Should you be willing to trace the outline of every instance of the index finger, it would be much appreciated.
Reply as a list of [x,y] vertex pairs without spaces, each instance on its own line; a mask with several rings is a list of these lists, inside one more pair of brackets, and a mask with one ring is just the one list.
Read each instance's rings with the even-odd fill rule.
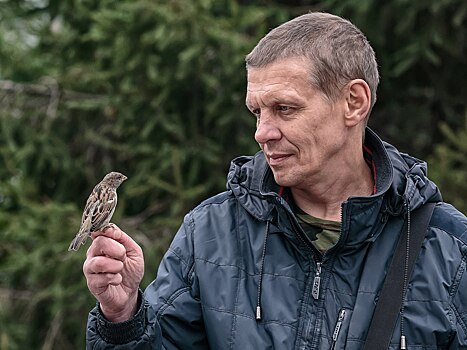
[[104,257],[117,260],[124,262],[127,255],[127,251],[123,244],[112,238],[108,237],[105,235],[97,235],[88,249],[86,256],[87,256],[87,259],[92,259],[96,257]]
[[93,232],[92,231],[91,236],[93,240],[100,236],[104,236],[112,239],[123,245],[127,253],[127,254],[135,251],[138,252],[141,250],[138,244],[127,234],[123,231],[115,224],[111,224],[102,230]]

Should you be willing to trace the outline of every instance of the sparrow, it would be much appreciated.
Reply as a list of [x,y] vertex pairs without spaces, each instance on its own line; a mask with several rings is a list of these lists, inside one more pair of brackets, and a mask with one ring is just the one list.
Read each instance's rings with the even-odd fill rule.
[[117,189],[127,178],[126,176],[118,172],[111,172],[104,176],[102,181],[95,186],[86,203],[82,217],[81,224],[78,232],[69,247],[68,251],[76,251],[86,242],[87,238],[91,233],[102,229],[109,225],[111,219],[117,204]]

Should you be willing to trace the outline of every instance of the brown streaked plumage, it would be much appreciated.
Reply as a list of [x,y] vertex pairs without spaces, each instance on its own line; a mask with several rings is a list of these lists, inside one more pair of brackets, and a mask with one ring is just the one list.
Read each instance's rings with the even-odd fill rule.
[[104,177],[102,181],[95,186],[86,203],[79,230],[69,247],[69,251],[73,250],[77,251],[86,241],[91,232],[97,231],[105,227],[109,224],[117,204],[117,189],[123,181],[127,179],[126,176],[118,172],[110,172]]

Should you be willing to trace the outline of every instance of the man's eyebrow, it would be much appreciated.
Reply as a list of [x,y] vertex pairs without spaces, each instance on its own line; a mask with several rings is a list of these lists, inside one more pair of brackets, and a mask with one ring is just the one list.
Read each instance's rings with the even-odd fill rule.
[[245,103],[246,107],[251,108],[253,108],[253,102],[249,99],[245,99]]

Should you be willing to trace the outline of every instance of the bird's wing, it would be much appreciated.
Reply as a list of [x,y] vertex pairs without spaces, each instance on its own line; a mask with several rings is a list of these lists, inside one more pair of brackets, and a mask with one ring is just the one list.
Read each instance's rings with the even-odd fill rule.
[[91,231],[95,231],[100,229],[107,225],[110,221],[114,212],[115,208],[117,204],[117,196],[115,190],[111,188],[105,188],[101,194],[99,201],[99,205],[97,205],[95,209],[93,214],[92,225]]

